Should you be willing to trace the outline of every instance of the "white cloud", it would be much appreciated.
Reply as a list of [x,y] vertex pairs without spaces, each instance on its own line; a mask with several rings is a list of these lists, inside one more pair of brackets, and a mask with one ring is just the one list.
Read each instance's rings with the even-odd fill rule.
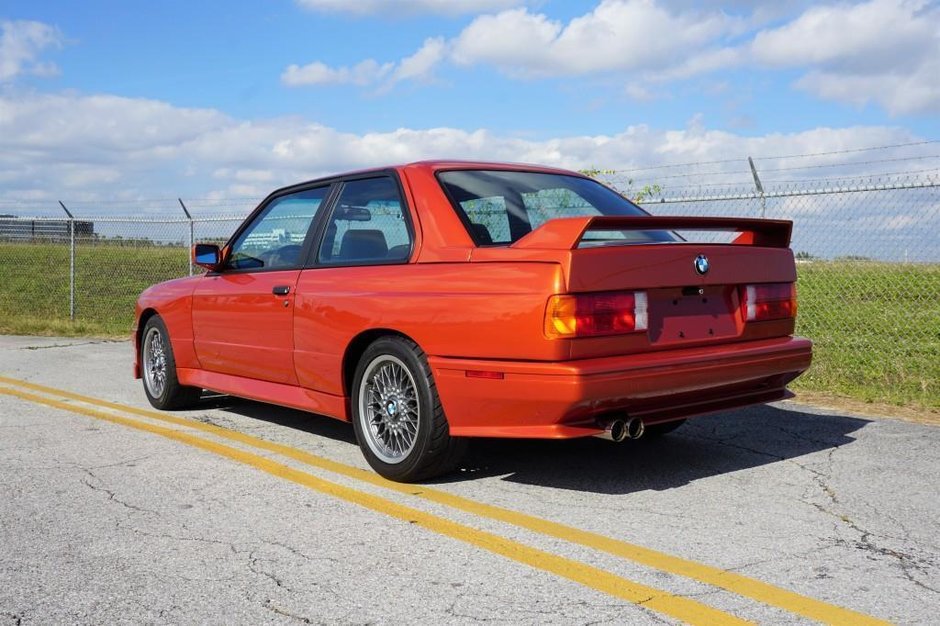
[[50,76],[58,73],[57,67],[51,63],[38,61],[39,54],[48,48],[61,47],[63,38],[57,29],[44,23],[33,21],[1,21],[0,26],[0,82],[9,81],[21,74],[30,74],[42,76]]
[[796,81],[795,85],[824,99],[846,102],[861,106],[871,101],[877,102],[892,114],[940,112],[940,49],[937,55],[923,60],[908,72],[888,72],[881,74],[841,74],[836,72],[812,71]]
[[[360,134],[345,132],[298,118],[238,120],[211,109],[185,109],[157,101],[107,96],[0,94],[0,198],[90,199],[94,198],[261,195],[277,186],[351,169],[430,158],[456,158],[532,162],[571,168],[595,167],[618,170],[680,162],[740,159],[726,168],[749,177],[745,156],[811,153],[916,141],[909,131],[887,127],[820,128],[803,132],[752,137],[708,129],[698,116],[684,129],[658,130],[636,125],[612,134],[572,135],[536,140],[479,129],[434,128],[424,129],[402,128],[390,131]],[[709,176],[698,182],[719,182],[726,179]]]
[[[817,4],[800,0],[775,4],[772,8],[741,0],[726,7],[737,14],[724,13],[717,2],[694,2],[683,0],[601,0],[591,11],[564,22],[524,7],[478,16],[452,39],[430,37],[416,53],[398,62],[380,65],[369,59],[367,68],[332,68],[319,62],[302,67],[291,65],[281,77],[287,86],[344,82],[387,89],[403,80],[426,80],[441,63],[492,66],[511,78],[536,79],[548,77],[616,74],[632,85],[672,82],[733,67],[757,67],[769,70],[796,68],[805,72],[793,85],[820,98],[858,105],[874,102],[894,115],[940,112],[940,6],[927,0],[870,0],[860,3]],[[626,87],[627,96],[640,101],[648,96],[642,87]],[[334,0],[309,0],[319,6],[333,5]],[[374,2],[365,2],[357,6],[374,8]],[[771,21],[780,25],[759,29]]]
[[389,74],[395,65],[390,63],[381,64],[370,58],[350,67],[345,66],[334,68],[320,62],[315,62],[302,66],[292,64],[285,69],[281,77],[282,83],[292,87],[327,84],[352,84],[360,86],[374,84]]
[[743,64],[746,60],[746,56],[739,47],[727,47],[707,50],[691,54],[684,60],[674,66],[652,74],[649,78],[660,82],[678,80]]
[[603,0],[592,11],[565,24],[525,9],[515,9],[476,18],[454,41],[453,59],[460,64],[489,63],[511,75],[529,77],[589,74],[610,71],[660,71],[684,62],[689,55],[708,51],[713,44],[740,31],[744,24],[741,20],[716,11],[675,13],[650,0]]
[[447,45],[442,37],[427,39],[419,50],[411,56],[405,58],[399,63],[394,72],[392,78],[394,82],[405,80],[422,80],[427,78],[438,64],[444,59]]
[[434,69],[445,57],[447,45],[442,37],[427,39],[418,51],[396,63],[388,62],[381,64],[370,58],[351,67],[331,67],[319,61],[302,66],[294,64],[287,67],[281,75],[281,83],[290,87],[335,84],[353,84],[361,87],[370,86],[380,86],[380,90],[387,90],[396,83],[407,80],[428,80]]
[[658,96],[646,87],[640,84],[634,83],[628,83],[624,89],[624,94],[631,99],[638,102],[651,102],[657,99]]
[[357,15],[388,14],[435,14],[450,15],[473,14],[504,9],[522,4],[523,0],[296,0],[297,4],[307,9],[326,12],[347,13]]
[[120,153],[124,159],[130,154],[150,154],[173,148],[206,132],[223,128],[231,124],[231,119],[216,110],[183,108],[156,100],[127,98],[109,95],[74,96],[66,94],[48,95],[28,94],[0,96],[0,145],[13,156],[17,153],[39,151],[51,157],[62,147],[69,147],[61,158],[91,161],[108,158],[112,153]]
[[920,0],[872,0],[861,4],[841,4],[814,6],[792,21],[778,28],[756,33],[751,48],[755,59],[763,64],[779,67],[799,67],[809,65],[830,65],[853,71],[876,72],[908,64],[912,55],[917,56],[937,41],[937,26],[925,15],[918,15],[925,3]]
[[[603,0],[594,10],[565,24],[522,8],[478,17],[450,42],[441,37],[428,38],[418,51],[396,63],[378,64],[371,59],[351,68],[332,68],[319,61],[303,66],[291,65],[282,74],[282,82],[289,86],[341,83],[368,85],[383,83],[384,90],[403,80],[426,80],[441,62],[451,61],[459,65],[490,64],[512,76],[531,78],[566,75],[581,75],[614,71],[640,71],[650,74],[650,80],[664,80],[708,71],[737,62],[737,52],[729,48],[710,48],[711,43],[740,30],[743,22],[718,12],[673,14],[650,0]],[[362,64],[368,64],[368,71],[354,72]]]
[[757,33],[750,47],[753,58],[759,63],[771,67],[805,67],[810,69],[795,85],[822,98],[862,105],[872,100],[883,106],[889,113],[898,114],[940,111],[940,9],[922,0],[871,0],[865,3],[852,5],[842,4],[812,7],[794,20],[780,27]]

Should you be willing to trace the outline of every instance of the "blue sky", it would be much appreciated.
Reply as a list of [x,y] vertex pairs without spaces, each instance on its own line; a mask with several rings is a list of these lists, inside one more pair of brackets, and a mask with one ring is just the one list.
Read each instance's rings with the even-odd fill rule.
[[[618,169],[681,162],[811,153],[940,139],[940,7],[924,0],[870,0],[866,2],[694,2],[682,0],[613,0],[565,3],[555,0],[277,0],[256,3],[210,2],[4,1],[0,13],[0,199],[37,201],[64,196],[85,200],[190,195],[215,198],[259,196],[277,185],[350,168],[429,157],[487,158]],[[899,149],[878,154],[886,159],[912,153]],[[927,145],[914,155],[940,151],[940,145]]]

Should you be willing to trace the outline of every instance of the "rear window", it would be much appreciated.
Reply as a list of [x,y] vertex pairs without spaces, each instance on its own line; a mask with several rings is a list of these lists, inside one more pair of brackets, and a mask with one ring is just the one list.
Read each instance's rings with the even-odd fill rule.
[[[477,245],[507,245],[513,243],[549,220],[568,217],[597,216],[646,216],[644,211],[612,190],[591,179],[560,174],[497,170],[455,170],[439,172],[438,178],[450,200]],[[592,230],[585,234],[579,247],[676,241],[675,237],[666,231]]]

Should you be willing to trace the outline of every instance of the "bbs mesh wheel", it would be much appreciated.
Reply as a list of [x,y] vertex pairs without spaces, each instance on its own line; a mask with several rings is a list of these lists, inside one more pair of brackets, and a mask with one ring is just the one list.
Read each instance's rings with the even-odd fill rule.
[[369,465],[383,477],[402,482],[411,482],[447,473],[457,465],[465,447],[465,441],[450,436],[448,424],[424,352],[414,342],[402,337],[390,336],[378,339],[367,348],[357,366],[352,387],[353,424],[358,443]]
[[195,404],[200,399],[201,389],[181,385],[177,378],[175,361],[167,329],[159,315],[154,315],[147,322],[142,333],[140,350],[143,385],[147,397],[152,406],[162,410],[186,408]]

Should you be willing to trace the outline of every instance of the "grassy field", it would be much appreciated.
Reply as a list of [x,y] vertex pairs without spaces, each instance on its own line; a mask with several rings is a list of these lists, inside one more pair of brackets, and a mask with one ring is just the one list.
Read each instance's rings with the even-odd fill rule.
[[[815,261],[798,265],[800,307],[797,332],[814,340],[816,347],[814,366],[794,384],[794,389],[842,396],[862,401],[940,410],[940,265],[893,264],[861,261]],[[126,336],[131,326],[135,298],[148,285],[188,273],[187,251],[168,247],[124,247],[109,245],[82,245],[77,248],[76,321],[69,321],[68,248],[62,245],[0,244],[0,333],[78,336]]]
[[24,244],[0,244],[0,276],[4,277],[0,290],[0,334],[41,334],[65,336],[126,336],[130,331],[136,298],[143,289],[157,282],[186,275],[188,271],[188,252],[178,247],[126,247],[111,245],[81,245],[76,248],[76,285],[75,289],[76,321],[69,321],[69,251],[66,245]]
[[798,291],[799,297],[798,332],[814,340],[815,354],[813,368],[794,384],[794,388],[835,394],[866,401],[940,409],[940,265],[895,264],[871,262],[817,262],[798,265]]

